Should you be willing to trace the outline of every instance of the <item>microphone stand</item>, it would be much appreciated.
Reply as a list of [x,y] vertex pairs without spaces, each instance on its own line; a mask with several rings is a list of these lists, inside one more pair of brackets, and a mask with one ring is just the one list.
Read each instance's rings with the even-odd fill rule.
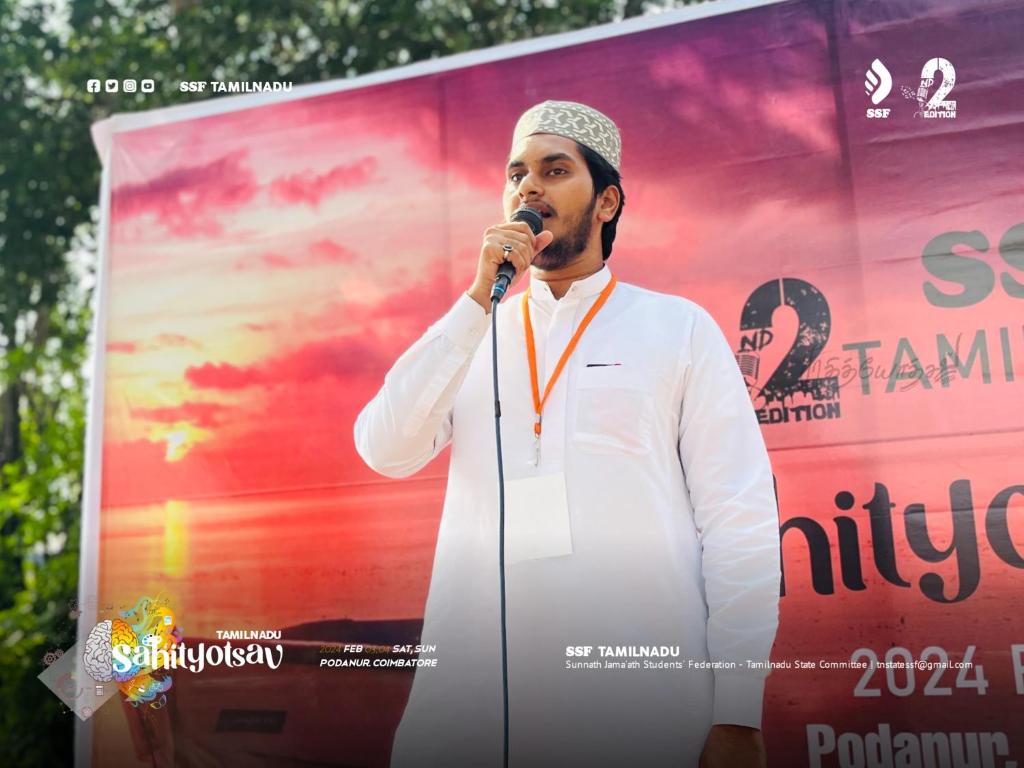
[[[491,295],[492,341],[492,368],[494,395],[496,447],[499,488],[499,553],[500,619],[503,707],[503,768],[509,768],[509,711],[505,565],[505,494],[501,440],[501,415],[498,380],[497,329],[496,317],[498,304],[509,287],[515,275],[515,268],[509,259],[512,248],[511,244],[505,244],[504,248],[506,261],[499,266]],[[526,222],[535,236],[543,230],[543,219],[536,210],[522,204],[511,216],[511,222]]]
[[500,592],[500,624],[503,704],[503,768],[508,768],[509,758],[509,705],[508,682],[505,567],[505,497],[500,423],[501,415],[498,380],[496,315],[500,296],[492,296],[491,303],[492,331],[492,364],[496,444],[499,491],[499,570]]

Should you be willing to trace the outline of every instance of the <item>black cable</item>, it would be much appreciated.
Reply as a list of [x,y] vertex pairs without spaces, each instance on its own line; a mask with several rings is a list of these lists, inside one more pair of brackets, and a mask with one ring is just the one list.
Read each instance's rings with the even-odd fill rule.
[[501,415],[498,381],[497,346],[497,333],[496,316],[499,297],[493,297],[491,305],[492,329],[492,367],[495,415],[495,427],[499,492],[499,555],[500,599],[500,621],[503,699],[503,768],[508,768],[509,755],[508,676],[506,614],[505,564],[505,499],[500,421]]

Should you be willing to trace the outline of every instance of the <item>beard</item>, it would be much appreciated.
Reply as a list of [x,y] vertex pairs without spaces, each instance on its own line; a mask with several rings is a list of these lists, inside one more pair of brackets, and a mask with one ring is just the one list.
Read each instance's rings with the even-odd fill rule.
[[580,212],[577,216],[567,220],[565,234],[557,238],[534,258],[532,265],[544,270],[556,270],[566,267],[584,251],[588,244],[591,232],[591,224],[590,219],[596,204],[595,196],[588,208]]

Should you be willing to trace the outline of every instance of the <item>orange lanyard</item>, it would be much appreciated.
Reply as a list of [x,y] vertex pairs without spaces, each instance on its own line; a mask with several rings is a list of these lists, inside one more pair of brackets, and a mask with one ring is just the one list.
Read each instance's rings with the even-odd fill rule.
[[523,295],[522,302],[522,310],[525,332],[527,353],[535,414],[534,433],[538,440],[541,434],[541,417],[543,408],[565,365],[587,327],[606,302],[614,289],[617,281],[614,274],[583,319],[561,356],[553,373],[548,380],[542,398],[539,392],[535,344],[528,303],[530,292],[529,287]]

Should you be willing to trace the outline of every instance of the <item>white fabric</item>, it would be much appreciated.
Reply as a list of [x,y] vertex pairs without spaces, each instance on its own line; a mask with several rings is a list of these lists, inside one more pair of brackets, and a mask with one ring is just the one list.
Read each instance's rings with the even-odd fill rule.
[[[714,722],[760,727],[765,671],[747,669],[746,660],[766,662],[777,630],[780,577],[778,517],[769,458],[741,375],[725,336],[705,309],[684,298],[660,294],[620,282],[583,337],[545,406],[539,466],[533,467],[533,410],[519,296],[497,309],[505,479],[564,471],[571,517],[573,554],[507,565],[507,609],[510,697],[510,766],[695,766],[708,730]],[[356,448],[371,468],[393,478],[414,474],[450,443],[453,447],[421,642],[437,644],[438,667],[419,669],[393,749],[394,766],[500,766],[502,741],[497,533],[498,515],[489,315],[465,294],[397,361],[355,424]],[[531,304],[541,388],[578,324],[610,278],[608,267],[574,285],[557,301],[545,283],[532,278]],[[736,662],[736,670],[566,669],[566,646],[680,646],[680,660]]]

